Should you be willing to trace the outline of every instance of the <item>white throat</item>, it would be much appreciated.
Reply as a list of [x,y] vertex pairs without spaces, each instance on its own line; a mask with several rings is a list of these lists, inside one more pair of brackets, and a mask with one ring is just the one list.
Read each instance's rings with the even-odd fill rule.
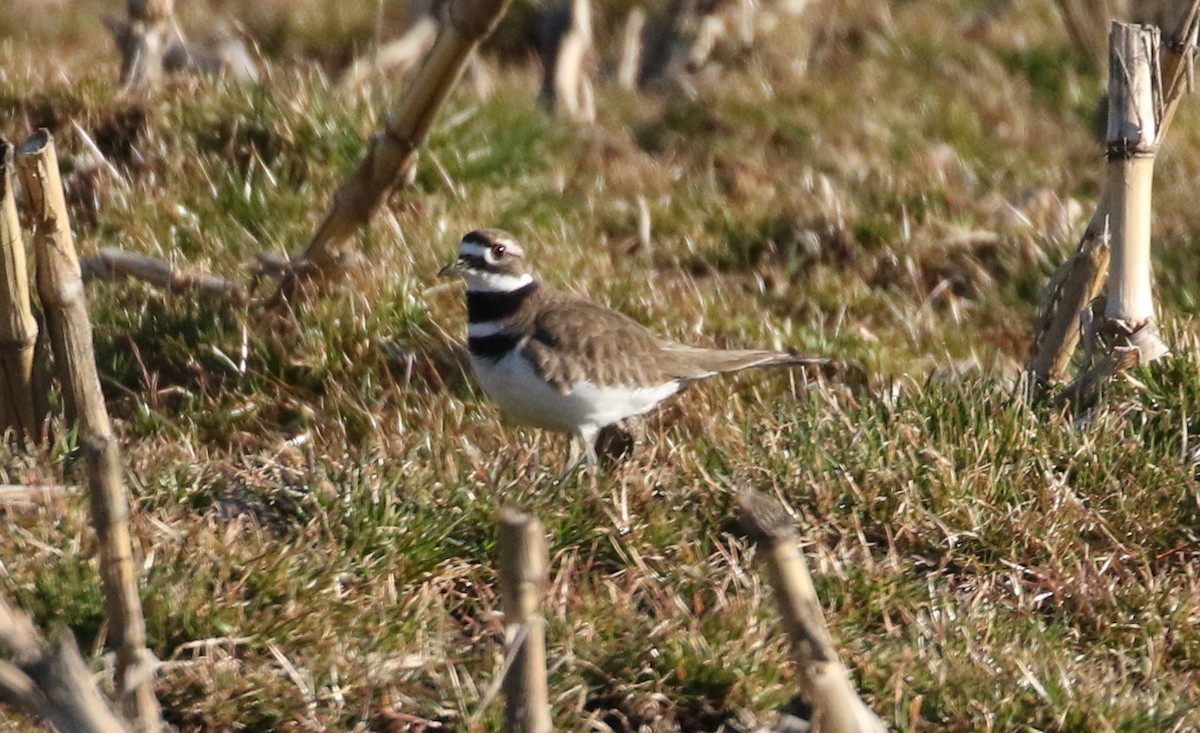
[[533,282],[532,276],[528,273],[516,275],[483,271],[469,271],[462,274],[469,292],[507,293],[516,291]]

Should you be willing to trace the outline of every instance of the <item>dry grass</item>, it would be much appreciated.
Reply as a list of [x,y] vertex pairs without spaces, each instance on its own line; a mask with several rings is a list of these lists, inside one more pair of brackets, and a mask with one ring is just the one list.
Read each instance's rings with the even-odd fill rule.
[[[1046,0],[983,14],[979,2],[876,3],[838,0],[823,15],[807,76],[796,76],[779,49],[732,55],[694,82],[696,98],[665,92],[638,98],[601,83],[598,127],[580,131],[536,108],[537,71],[521,63],[497,67],[494,94],[462,86],[434,134],[414,191],[394,198],[360,242],[372,266],[293,317],[272,320],[130,283],[95,283],[89,291],[101,367],[132,475],[151,647],[167,662],[158,689],[167,718],[184,730],[356,730],[495,730],[501,708],[480,706],[499,668],[502,638],[493,571],[496,508],[520,502],[541,516],[550,534],[552,587],[546,602],[555,724],[566,730],[746,731],[790,697],[794,688],[770,599],[729,519],[737,486],[780,494],[800,516],[834,636],[873,707],[905,731],[1194,730],[1200,659],[1195,415],[1200,386],[1196,328],[1188,321],[1200,269],[1189,248],[1200,219],[1193,204],[1200,135],[1188,102],[1159,161],[1156,243],[1165,328],[1180,358],[1111,387],[1096,412],[1075,417],[1021,404],[1011,377],[1024,356],[1038,289],[1071,244],[1103,172],[1088,126],[1102,82],[1072,48]],[[67,154],[83,155],[72,120],[90,133],[122,175],[119,184],[75,157],[68,173],[81,250],[116,245],[247,280],[256,252],[287,253],[303,243],[388,102],[385,89],[343,98],[327,80],[345,49],[370,43],[375,5],[338,3],[339,22],[314,19],[321,3],[256,3],[288,30],[261,38],[270,71],[263,86],[235,89],[213,80],[182,79],[144,106],[116,100],[116,54],[82,2],[12,26],[26,2],[0,11],[0,26],[27,29],[0,43],[0,129],[11,138],[50,124]],[[861,359],[871,377],[807,385],[799,373],[758,373],[696,387],[656,413],[632,462],[599,477],[597,499],[582,484],[553,481],[567,447],[561,438],[502,423],[463,370],[461,291],[432,278],[463,232],[481,225],[508,227],[526,242],[545,281],[587,292],[672,336],[700,343],[771,346]],[[43,624],[65,622],[97,657],[105,635],[82,496],[4,513],[0,586]],[[0,482],[73,483],[78,469],[66,434],[48,457],[0,454]],[[639,195],[652,211],[653,247],[635,248]],[[336,39],[322,48],[304,28],[330,26]],[[62,48],[57,61],[37,66],[34,48]],[[0,729],[28,730],[28,722],[0,718]]]

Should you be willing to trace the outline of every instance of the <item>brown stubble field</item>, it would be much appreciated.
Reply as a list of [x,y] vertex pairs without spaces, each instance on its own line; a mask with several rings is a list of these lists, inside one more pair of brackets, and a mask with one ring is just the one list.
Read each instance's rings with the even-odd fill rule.
[[[1085,415],[1024,402],[1018,382],[1041,287],[1071,250],[1094,206],[1105,169],[1092,124],[1104,77],[1070,42],[1051,2],[829,0],[745,50],[719,49],[713,64],[679,84],[637,93],[597,80],[597,125],[579,127],[536,106],[538,75],[515,12],[481,62],[485,80],[461,83],[435,127],[414,187],[394,196],[357,243],[369,264],[285,316],[268,318],[252,307],[158,290],[129,280],[88,285],[99,366],[129,471],[151,649],[165,662],[157,687],[166,719],[181,730],[496,730],[502,705],[482,705],[501,665],[503,639],[494,572],[497,509],[525,505],[546,523],[551,560],[547,607],[551,705],[561,730],[753,731],[796,692],[770,591],[731,520],[736,492],[746,486],[782,498],[795,513],[832,632],[865,699],[899,731],[1193,731],[1200,661],[1196,409],[1200,380],[1195,322],[1200,132],[1194,100],[1185,100],[1158,163],[1155,206],[1156,287],[1173,359],[1111,383]],[[282,255],[302,247],[400,86],[337,87],[336,73],[404,17],[398,4],[359,3],[309,0],[182,4],[180,24],[201,38],[214,17],[238,17],[264,56],[261,84],[182,77],[139,101],[118,98],[117,55],[98,20],[111,3],[14,0],[0,7],[0,135],[18,140],[45,124],[60,141],[81,252],[117,245],[249,284],[258,253]],[[862,371],[750,373],[693,387],[650,417],[633,457],[596,478],[558,482],[566,439],[506,423],[472,383],[460,346],[466,323],[460,287],[434,278],[465,231],[500,226],[520,237],[545,282],[589,294],[670,336],[705,345],[774,347],[861,362]],[[74,494],[33,509],[0,509],[0,589],[44,626],[67,624],[99,669],[106,635],[84,496]],[[44,455],[0,449],[0,483],[78,483],[69,431]],[[88,172],[77,125],[95,139],[120,176]],[[597,24],[602,73],[612,65],[619,23]],[[637,246],[639,196],[652,214],[651,246]],[[35,730],[34,723],[0,712],[0,730]]]

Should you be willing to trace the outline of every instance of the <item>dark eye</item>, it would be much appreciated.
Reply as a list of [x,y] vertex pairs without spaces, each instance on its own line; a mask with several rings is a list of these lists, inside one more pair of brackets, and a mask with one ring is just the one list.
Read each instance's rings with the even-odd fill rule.
[[491,253],[495,259],[500,259],[504,257],[506,253],[506,247],[501,244],[494,244],[491,248]]

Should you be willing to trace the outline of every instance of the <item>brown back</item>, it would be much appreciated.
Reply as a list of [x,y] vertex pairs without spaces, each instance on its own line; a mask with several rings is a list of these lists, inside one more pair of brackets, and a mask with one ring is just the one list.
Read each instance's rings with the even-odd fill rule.
[[768,351],[702,349],[661,339],[648,329],[616,311],[588,300],[541,287],[511,319],[512,329],[532,333],[523,351],[541,377],[561,391],[567,391],[572,385],[585,380],[601,386],[654,386],[674,380],[692,381],[721,372],[774,363],[784,363],[792,358],[786,354]]

